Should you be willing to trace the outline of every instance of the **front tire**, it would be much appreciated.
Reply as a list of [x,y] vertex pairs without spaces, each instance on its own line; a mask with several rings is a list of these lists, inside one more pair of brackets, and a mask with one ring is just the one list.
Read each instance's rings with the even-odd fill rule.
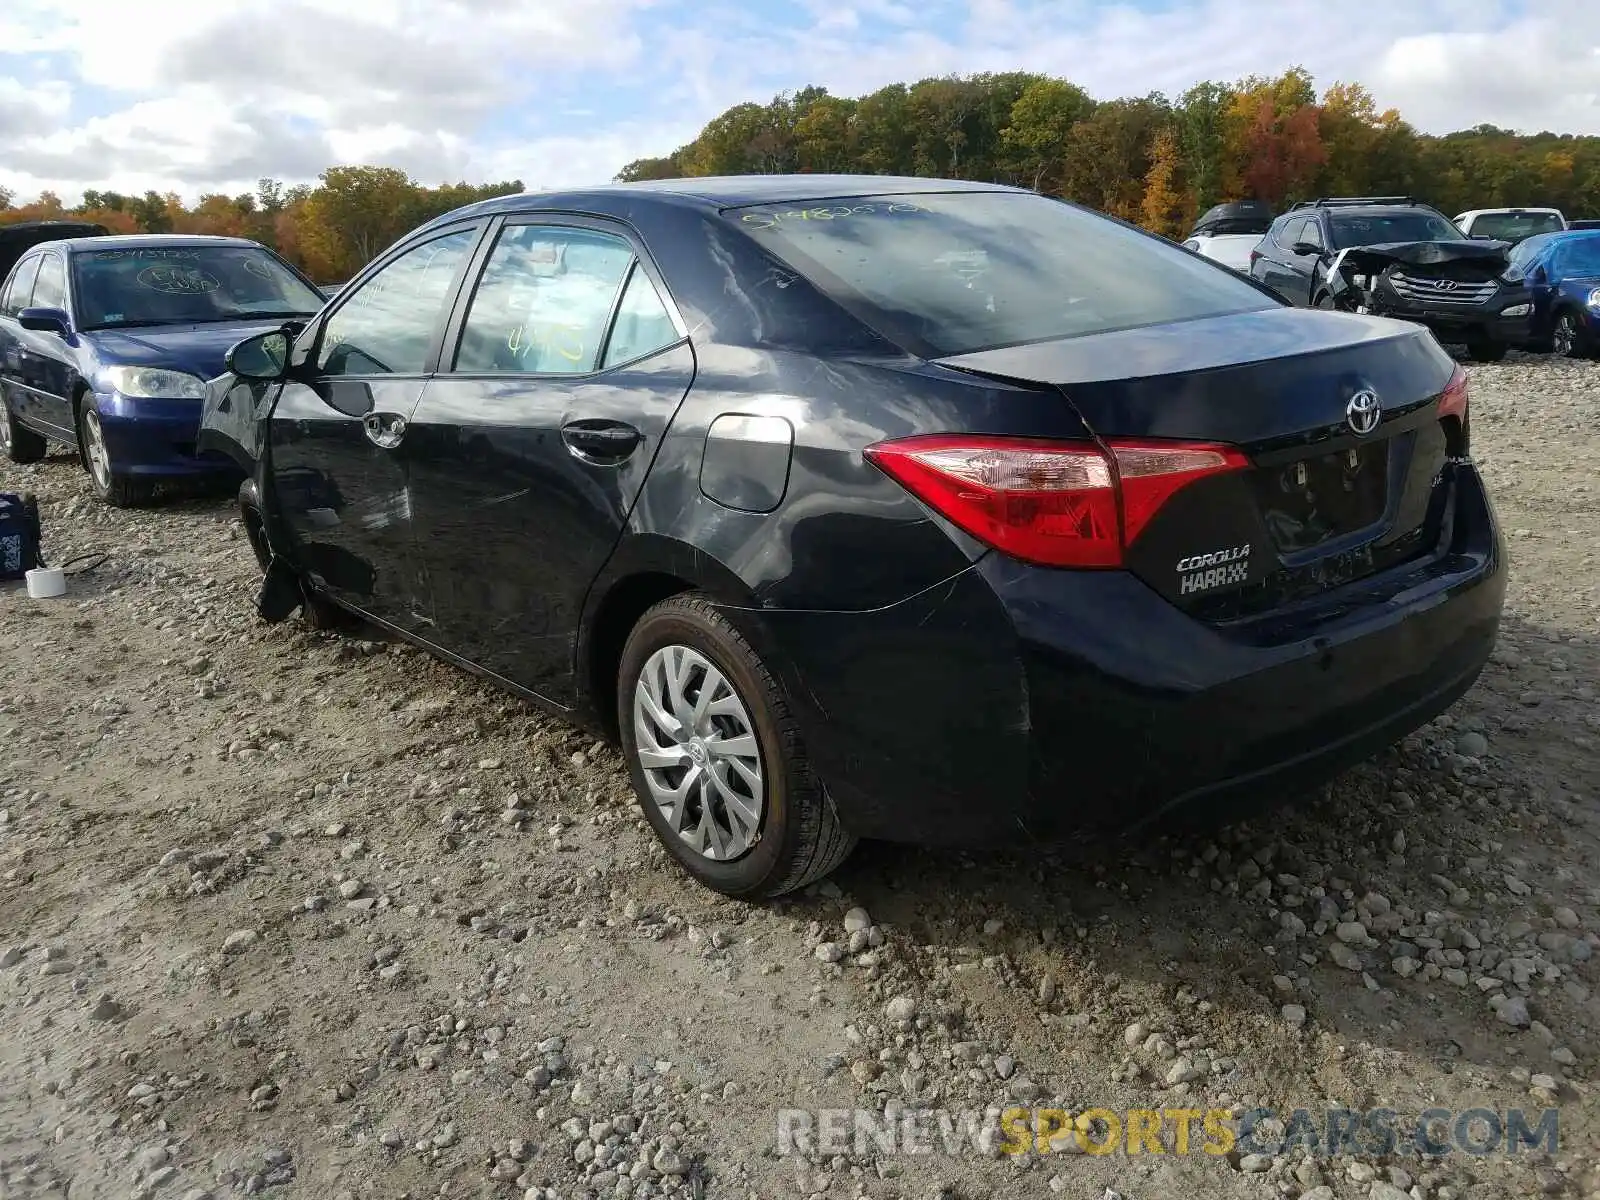
[[84,462],[89,474],[92,490],[97,499],[115,507],[134,507],[147,503],[154,493],[154,486],[150,481],[117,473],[108,448],[98,412],[89,400],[80,405],[78,417],[79,442]]
[[1563,311],[1557,315],[1552,332],[1551,340],[1553,353],[1559,356],[1570,358],[1580,358],[1584,356],[1586,349],[1578,318],[1571,311]]
[[665,847],[691,875],[709,888],[734,898],[757,899],[784,894],[826,876],[846,858],[855,845],[810,768],[806,746],[780,687],[744,636],[707,596],[691,592],[662,601],[644,614],[627,640],[618,670],[618,720],[633,785],[649,822]]
[[21,425],[7,403],[0,398],[0,454],[5,460],[17,465],[26,465],[38,462],[45,458],[48,450],[48,444],[45,438]]

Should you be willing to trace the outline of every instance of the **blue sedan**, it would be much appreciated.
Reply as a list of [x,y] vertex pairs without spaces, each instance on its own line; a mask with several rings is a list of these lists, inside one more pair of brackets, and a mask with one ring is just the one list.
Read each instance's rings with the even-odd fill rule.
[[265,247],[244,239],[194,236],[138,235],[73,238],[38,244],[20,258],[0,291],[0,453],[13,464],[39,461],[52,440],[75,448],[99,499],[121,507],[146,501],[160,479],[231,473],[231,461],[195,451],[206,380],[223,372],[226,350],[241,339],[319,311],[324,296],[300,273]]
[[1522,241],[1509,256],[1514,269],[1524,274],[1534,294],[1533,345],[1567,357],[1585,357],[1600,347],[1600,229],[1582,229],[1538,235]]

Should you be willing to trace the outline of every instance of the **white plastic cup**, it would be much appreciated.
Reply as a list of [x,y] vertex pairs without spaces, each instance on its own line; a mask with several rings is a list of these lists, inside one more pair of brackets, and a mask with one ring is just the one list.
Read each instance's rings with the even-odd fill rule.
[[33,568],[25,573],[28,596],[34,599],[46,599],[60,597],[66,593],[65,575],[60,568]]

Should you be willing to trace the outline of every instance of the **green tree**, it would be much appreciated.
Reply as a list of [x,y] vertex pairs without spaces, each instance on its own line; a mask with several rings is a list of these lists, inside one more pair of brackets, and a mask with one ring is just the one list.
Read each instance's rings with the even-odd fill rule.
[[1064,150],[1073,126],[1093,113],[1095,103],[1083,89],[1065,80],[1040,77],[1028,83],[1014,102],[1001,131],[1001,139],[1006,167],[1018,182],[1038,190],[1057,191],[1061,185]]

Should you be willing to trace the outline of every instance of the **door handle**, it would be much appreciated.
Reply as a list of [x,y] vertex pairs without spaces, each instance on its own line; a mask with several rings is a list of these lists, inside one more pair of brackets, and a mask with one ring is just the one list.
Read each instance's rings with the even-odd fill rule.
[[380,448],[389,449],[395,448],[401,443],[407,428],[406,418],[398,414],[381,412],[373,412],[366,415],[362,420],[364,431],[369,441]]
[[631,455],[644,439],[642,433],[634,427],[623,422],[597,419],[583,419],[568,423],[562,429],[562,436],[569,449],[586,458],[612,463],[621,461]]

